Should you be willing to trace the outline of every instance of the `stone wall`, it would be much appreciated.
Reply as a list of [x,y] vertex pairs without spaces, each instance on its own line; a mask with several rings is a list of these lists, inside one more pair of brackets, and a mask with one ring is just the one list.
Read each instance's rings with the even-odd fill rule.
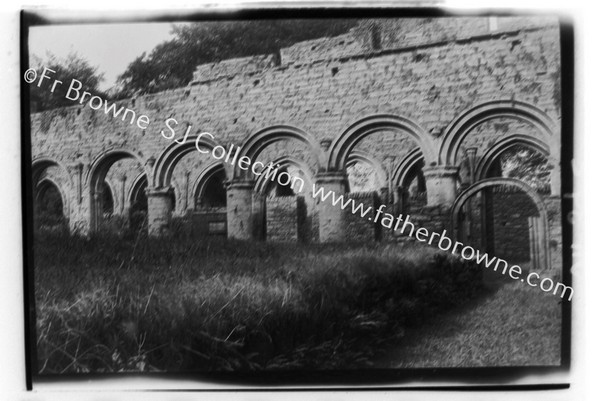
[[[403,184],[392,180],[414,164],[405,162],[414,155],[421,158],[427,195],[406,208],[416,222],[439,231],[449,226],[448,210],[456,197],[458,184],[467,180],[463,154],[469,147],[477,147],[477,162],[485,162],[501,144],[519,140],[536,145],[553,163],[552,177],[560,177],[560,122],[561,118],[560,45],[557,18],[476,18],[471,17],[366,21],[346,34],[299,43],[280,50],[277,54],[234,59],[199,66],[189,86],[115,102],[151,119],[146,130],[83,104],[31,115],[35,183],[49,174],[60,187],[72,231],[93,232],[95,199],[99,196],[92,183],[122,177],[126,158],[127,170],[116,203],[119,210],[126,211],[131,199],[127,196],[138,177],[144,176],[148,183],[148,225],[151,235],[167,232],[173,217],[185,216],[194,211],[199,190],[218,160],[196,151],[192,140],[178,148],[174,140],[204,132],[212,133],[215,144],[241,146],[253,160],[287,162],[339,195],[347,191],[346,163],[352,155],[371,162],[387,192]],[[348,239],[369,240],[380,236],[368,221],[317,202],[291,232],[284,233],[271,212],[271,225],[257,177],[238,177],[230,164],[222,166],[227,184],[227,234],[230,238],[247,239],[261,237],[323,241]],[[551,243],[560,249],[560,200],[555,201],[551,218]],[[164,121],[170,118],[177,120],[173,138]],[[353,132],[368,120],[373,122],[361,132]],[[559,186],[555,185],[551,196],[559,196]],[[385,197],[382,188],[370,188]],[[347,155],[343,145],[350,142]]]
[[284,197],[275,197],[266,199],[266,222],[267,240],[275,242],[294,242],[298,241],[302,238],[306,238],[306,229],[304,225],[306,220],[306,208],[303,198],[295,196],[288,196]]
[[373,222],[375,215],[377,209],[381,203],[378,194],[374,192],[366,193],[349,193],[345,195],[346,199],[350,199],[354,200],[356,206],[362,203],[365,210],[370,207],[370,212],[361,218],[360,211],[353,214],[351,204],[343,210],[343,221],[345,238],[349,241],[368,242],[380,239],[383,227],[379,224]]
[[493,219],[492,236],[494,240],[494,255],[516,264],[530,260],[529,228],[528,217],[535,216],[540,216],[536,206],[528,195],[520,191],[517,191],[506,188],[494,188],[494,191],[490,191],[492,195],[488,201],[489,207],[493,208]]
[[210,212],[199,212],[193,213],[191,217],[192,229],[192,235],[196,237],[216,236],[220,236],[224,237],[227,236],[227,217],[226,210],[215,210]]

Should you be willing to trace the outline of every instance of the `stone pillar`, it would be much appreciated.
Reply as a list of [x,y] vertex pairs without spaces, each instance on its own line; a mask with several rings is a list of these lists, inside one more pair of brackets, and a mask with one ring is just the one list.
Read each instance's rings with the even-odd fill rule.
[[173,205],[172,204],[170,195],[172,190],[171,188],[148,188],[146,191],[148,203],[148,234],[151,236],[160,236],[168,233],[172,210]]
[[427,202],[428,206],[440,205],[451,206],[455,199],[457,194],[456,188],[459,167],[441,166],[431,167],[423,168],[424,177],[426,181],[427,197]]
[[252,223],[253,217],[252,210],[253,190],[254,182],[245,180],[236,180],[228,183],[227,188],[227,232],[228,238],[247,240],[252,239]]
[[127,209],[126,204],[127,206],[126,193],[126,183],[127,177],[124,173],[119,177],[120,181],[120,214],[123,215],[127,215]]
[[[316,199],[319,219],[319,238],[320,242],[332,242],[344,240],[343,213],[339,203],[334,206],[331,200],[331,195],[324,201],[321,200],[320,194]],[[347,179],[345,172],[328,172],[326,173],[321,173],[316,176],[316,181],[315,185],[318,192],[323,187],[323,197],[330,191],[334,192],[336,197],[346,193]]]

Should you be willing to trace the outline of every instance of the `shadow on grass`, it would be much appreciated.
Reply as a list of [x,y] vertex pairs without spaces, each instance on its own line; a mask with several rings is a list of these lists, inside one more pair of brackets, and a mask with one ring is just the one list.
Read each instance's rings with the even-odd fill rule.
[[377,367],[386,368],[496,367],[505,366],[556,366],[560,365],[561,339],[561,299],[491,271],[485,274],[484,286],[477,297],[466,303],[445,313],[426,318],[421,323],[407,328],[397,341],[387,341],[386,345],[382,346],[376,363]]

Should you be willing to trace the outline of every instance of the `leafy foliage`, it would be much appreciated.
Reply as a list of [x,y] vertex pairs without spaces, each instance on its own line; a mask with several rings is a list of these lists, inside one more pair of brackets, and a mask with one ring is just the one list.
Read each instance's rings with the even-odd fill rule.
[[502,173],[503,177],[514,178],[524,181],[537,191],[545,192],[549,191],[550,185],[550,167],[546,156],[537,151],[525,146],[514,146],[502,154],[500,158]]
[[[88,61],[75,52],[71,52],[66,58],[61,59],[52,54],[48,54],[48,58],[45,62],[38,56],[32,56],[32,68],[35,68],[38,74],[38,80],[30,85],[30,92],[31,112],[37,112],[67,106],[71,106],[75,103],[65,97],[72,79],[76,79],[82,83],[82,89],[104,98],[105,96],[99,89],[99,85],[104,79],[103,74],[98,72],[98,67],[91,66]],[[44,79],[41,85],[38,88],[38,82],[45,66],[56,73],[48,72],[46,73],[51,79]],[[62,81],[62,84],[56,85],[55,90],[51,92],[52,86],[55,80]]]
[[163,90],[187,85],[192,78],[193,72],[198,65],[211,62],[215,62],[230,58],[273,53],[279,49],[300,41],[321,37],[338,35],[347,31],[357,24],[356,20],[339,19],[333,20],[319,19],[291,20],[216,21],[192,23],[172,26],[174,39],[161,43],[149,54],[144,53],[133,61],[118,79],[118,83],[121,88],[120,96],[127,97],[137,93],[152,93]]

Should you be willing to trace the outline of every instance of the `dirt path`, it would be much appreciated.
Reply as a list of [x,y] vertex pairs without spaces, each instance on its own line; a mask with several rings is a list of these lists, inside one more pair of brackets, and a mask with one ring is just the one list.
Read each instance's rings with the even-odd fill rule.
[[523,366],[534,365],[560,365],[561,327],[561,311],[560,298],[519,283],[508,283],[503,285],[495,292],[477,301],[477,305],[468,305],[431,320],[419,327],[408,329],[397,348],[388,351],[375,365],[392,368],[437,367]]

